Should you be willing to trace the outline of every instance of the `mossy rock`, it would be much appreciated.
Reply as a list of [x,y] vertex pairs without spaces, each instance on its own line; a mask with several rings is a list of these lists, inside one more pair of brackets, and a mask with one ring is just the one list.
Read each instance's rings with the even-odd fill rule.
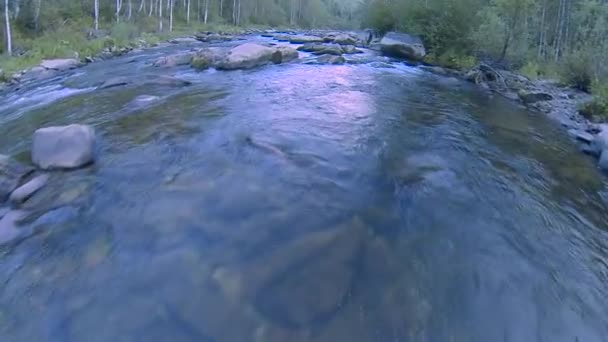
[[191,67],[199,71],[205,70],[211,67],[212,63],[211,59],[207,56],[202,55],[204,56],[194,56],[191,61]]

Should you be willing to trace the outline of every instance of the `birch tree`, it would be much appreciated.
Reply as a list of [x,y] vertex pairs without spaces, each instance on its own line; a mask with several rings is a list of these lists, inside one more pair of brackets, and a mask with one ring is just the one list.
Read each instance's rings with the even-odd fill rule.
[[5,14],[5,24],[6,46],[6,53],[10,56],[12,56],[12,43],[11,28],[10,21],[9,8],[9,4],[8,0],[5,0],[5,6],[4,10]]

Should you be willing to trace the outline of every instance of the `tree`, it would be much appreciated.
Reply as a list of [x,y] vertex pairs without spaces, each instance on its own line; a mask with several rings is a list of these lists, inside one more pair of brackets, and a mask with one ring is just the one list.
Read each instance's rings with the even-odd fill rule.
[[5,24],[6,46],[6,53],[10,56],[12,56],[12,42],[11,29],[9,11],[9,4],[8,0],[5,0],[5,6],[4,10],[5,14]]
[[168,0],[170,12],[169,30],[169,32],[172,32],[173,30],[173,18],[174,4],[174,0]]
[[158,0],[159,2],[158,8],[159,26],[159,32],[162,32],[163,30],[163,13],[162,15],[163,0]]

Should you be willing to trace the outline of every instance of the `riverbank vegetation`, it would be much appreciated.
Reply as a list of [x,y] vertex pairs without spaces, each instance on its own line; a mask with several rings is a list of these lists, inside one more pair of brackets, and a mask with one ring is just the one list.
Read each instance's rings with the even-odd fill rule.
[[4,15],[2,55],[0,65],[5,75],[38,63],[43,58],[77,57],[82,58],[101,52],[105,48],[120,48],[135,44],[142,40],[148,43],[199,31],[218,31],[229,33],[236,31],[240,27],[320,27],[355,28],[358,23],[357,10],[361,7],[358,0],[149,0],[5,0],[3,8]]
[[608,84],[605,80],[608,75],[608,2],[600,0],[389,0],[367,0],[362,9],[364,26],[372,27],[380,31],[401,30],[417,34],[422,37],[429,51],[428,61],[453,67],[467,68],[475,61],[483,61],[518,71],[532,79],[539,78],[557,79],[563,84],[596,94],[596,103],[591,105],[587,111],[606,116],[608,107]]

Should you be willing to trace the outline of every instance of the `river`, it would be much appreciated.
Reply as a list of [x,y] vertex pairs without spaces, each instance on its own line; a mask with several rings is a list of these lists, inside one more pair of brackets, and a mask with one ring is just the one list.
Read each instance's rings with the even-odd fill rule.
[[[28,162],[32,131],[43,126],[74,123],[93,124],[98,135],[98,159],[94,166],[70,172],[53,172],[46,188],[25,204],[36,214],[31,223],[33,236],[0,248],[0,341],[378,341],[608,341],[608,217],[606,179],[555,122],[459,80],[435,75],[395,61],[390,69],[374,64],[314,65],[296,63],[229,72],[210,70],[198,73],[188,67],[154,68],[149,63],[160,55],[190,47],[176,44],[85,66],[45,81],[33,82],[0,97],[0,151]],[[101,89],[94,88],[113,75],[135,80],[154,79],[166,74],[193,82],[188,86],[140,82],[130,86]],[[143,106],[131,103],[137,95],[158,95],[158,100]]]

